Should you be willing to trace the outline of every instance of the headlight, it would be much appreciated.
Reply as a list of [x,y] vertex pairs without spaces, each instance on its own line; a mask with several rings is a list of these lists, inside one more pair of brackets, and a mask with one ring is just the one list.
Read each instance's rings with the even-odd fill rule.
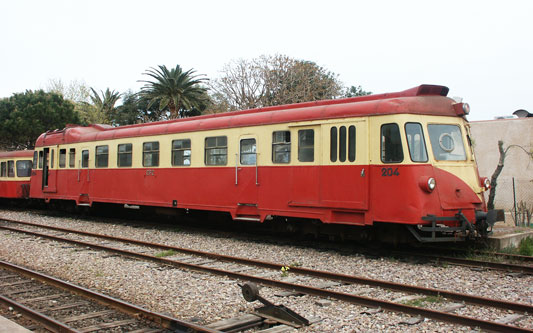
[[489,190],[490,188],[490,180],[488,178],[484,178],[484,179],[482,183],[485,189],[485,190]]
[[436,182],[434,178],[429,178],[427,182],[427,186],[430,191],[433,191],[434,190],[436,186]]
[[419,182],[418,183],[420,188],[426,192],[430,193],[434,192],[433,191],[436,187],[436,180],[432,177],[423,176],[419,178]]

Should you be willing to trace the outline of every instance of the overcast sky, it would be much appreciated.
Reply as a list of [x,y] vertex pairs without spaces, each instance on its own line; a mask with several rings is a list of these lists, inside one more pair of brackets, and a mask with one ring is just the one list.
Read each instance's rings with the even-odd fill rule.
[[145,69],[159,65],[173,67],[178,63],[185,69],[193,68],[210,78],[216,78],[224,65],[234,59],[279,54],[314,62],[339,75],[339,79],[347,86],[360,85],[366,90],[378,93],[404,90],[424,83],[445,85],[450,88],[449,96],[460,96],[471,105],[470,120],[492,119],[496,116],[507,115],[520,108],[533,112],[533,0],[486,1],[371,1],[310,1],[273,0],[265,1],[158,1],[112,1],[3,0],[0,4],[0,97],[7,97],[16,92],[46,87],[50,79],[61,79],[65,84],[77,79],[98,90],[109,88],[122,92],[130,89],[139,90]]

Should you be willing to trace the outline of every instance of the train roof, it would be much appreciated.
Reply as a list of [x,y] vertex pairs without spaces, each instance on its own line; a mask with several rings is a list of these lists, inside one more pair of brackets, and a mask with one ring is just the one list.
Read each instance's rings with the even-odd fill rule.
[[96,124],[88,126],[69,125],[64,129],[45,132],[37,139],[36,147],[58,144],[84,142],[166,134],[220,129],[249,126],[253,126],[325,119],[397,114],[418,114],[423,115],[458,116],[453,106],[456,102],[446,97],[449,90],[447,87],[435,85],[423,85],[399,92],[363,96],[341,99],[317,101],[253,109],[156,122],[115,127]]
[[12,158],[29,157],[33,157],[33,150],[21,150],[17,151],[12,151],[0,152],[0,158]]

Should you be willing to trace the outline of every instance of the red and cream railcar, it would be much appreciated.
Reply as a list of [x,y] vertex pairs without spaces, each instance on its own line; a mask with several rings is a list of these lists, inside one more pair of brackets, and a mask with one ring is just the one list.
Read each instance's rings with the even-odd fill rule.
[[33,151],[31,150],[22,151],[0,152],[0,198],[28,198],[30,191],[30,177],[32,169],[32,161]]
[[235,220],[263,221],[269,217],[305,218],[330,224],[369,226],[377,223],[407,225],[419,240],[435,240],[439,231],[468,233],[489,220],[482,194],[488,186],[479,177],[469,137],[469,126],[464,116],[467,105],[446,97],[448,87],[423,85],[403,92],[297,104],[112,128],[99,125],[85,127],[73,126],[43,134],[37,139],[34,160],[37,167],[32,178],[31,197],[47,200],[72,200],[78,205],[91,205],[96,202],[229,212]]

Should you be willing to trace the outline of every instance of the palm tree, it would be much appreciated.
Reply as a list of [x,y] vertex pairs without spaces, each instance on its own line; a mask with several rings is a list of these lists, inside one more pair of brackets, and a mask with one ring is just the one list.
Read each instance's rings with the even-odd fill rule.
[[181,113],[186,110],[199,109],[205,104],[206,88],[200,86],[201,82],[208,78],[199,78],[200,75],[194,75],[195,71],[192,69],[184,72],[179,65],[169,70],[164,65],[160,65],[158,69],[152,67],[142,74],[152,77],[154,81],[139,80],[145,84],[141,89],[140,96],[149,101],[148,107],[159,100],[159,109],[162,110],[168,107],[170,114],[170,118],[179,118]]
[[105,122],[110,122],[114,115],[112,114],[116,111],[115,105],[117,101],[121,98],[121,94],[113,90],[111,91],[108,87],[105,92],[101,91],[101,96],[92,88],[90,88],[92,93],[90,96],[91,101],[96,108],[96,112],[100,114],[101,118],[105,119]]

